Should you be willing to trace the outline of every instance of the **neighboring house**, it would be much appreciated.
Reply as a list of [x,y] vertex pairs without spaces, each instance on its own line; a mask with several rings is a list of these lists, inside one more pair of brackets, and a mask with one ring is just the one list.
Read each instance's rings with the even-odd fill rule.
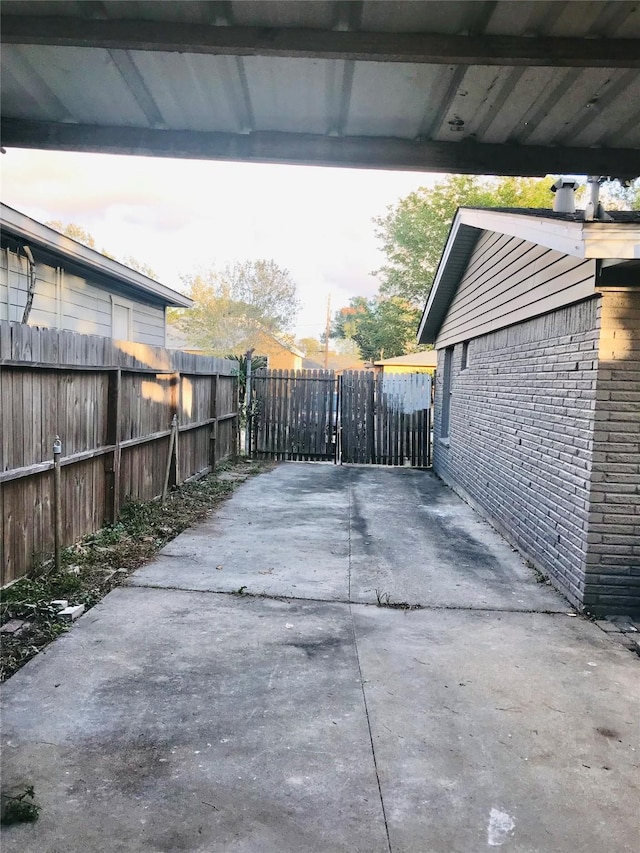
[[547,210],[460,209],[456,215],[419,328],[419,343],[435,343],[438,354],[434,448],[434,468],[437,474],[481,512],[578,607],[602,614],[640,612],[640,213],[611,213],[612,221],[584,221],[582,214],[561,214]]
[[423,352],[408,354],[374,362],[374,366],[377,372],[382,372],[386,374],[426,372],[432,374],[435,372],[437,365],[437,353],[435,349]]
[[266,356],[268,369],[293,370],[301,370],[303,365],[304,353],[293,345],[281,340],[268,332],[263,331],[258,333],[254,356]]
[[29,325],[70,331],[159,346],[165,346],[166,310],[168,306],[190,307],[191,300],[142,274],[79,243],[5,205],[0,205],[1,246],[0,259],[0,319],[22,323],[31,290],[33,297],[27,320]]
[[[254,335],[253,352],[254,358],[259,356],[266,357],[268,369],[276,369],[299,370],[303,368],[304,355],[300,350],[266,331],[260,331]],[[189,337],[188,333],[184,332],[176,321],[170,321],[167,326],[167,347],[197,354],[207,354],[207,350],[193,345],[193,341]]]

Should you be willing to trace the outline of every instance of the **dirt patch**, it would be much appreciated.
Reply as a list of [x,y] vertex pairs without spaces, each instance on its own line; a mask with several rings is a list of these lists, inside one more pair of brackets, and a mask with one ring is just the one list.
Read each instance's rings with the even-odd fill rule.
[[60,605],[51,604],[57,600],[65,600],[71,605],[83,605],[87,611],[115,587],[124,583],[132,572],[153,558],[158,551],[177,535],[193,524],[204,519],[248,477],[272,469],[272,464],[240,460],[222,464],[215,472],[196,482],[184,485],[172,491],[165,502],[130,502],[124,506],[117,523],[88,536],[64,550],[60,572],[37,571],[0,591],[0,620],[2,645],[0,653],[0,682],[5,680],[70,626],[59,618]]

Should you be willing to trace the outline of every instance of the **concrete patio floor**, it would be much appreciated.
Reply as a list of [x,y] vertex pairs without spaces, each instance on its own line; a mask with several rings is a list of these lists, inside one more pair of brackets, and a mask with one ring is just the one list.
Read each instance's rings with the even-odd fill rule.
[[[78,853],[88,851],[197,851],[201,853],[354,853],[472,853],[499,848],[520,853],[590,853],[636,851],[640,828],[640,660],[586,619],[572,615],[568,604],[532,572],[496,533],[429,472],[292,463],[246,481],[210,520],[178,536],[157,558],[78,621],[72,630],[25,666],[2,689],[3,786],[33,783],[42,810],[38,823],[3,830],[2,853]],[[378,598],[423,607],[411,610],[376,606]]]

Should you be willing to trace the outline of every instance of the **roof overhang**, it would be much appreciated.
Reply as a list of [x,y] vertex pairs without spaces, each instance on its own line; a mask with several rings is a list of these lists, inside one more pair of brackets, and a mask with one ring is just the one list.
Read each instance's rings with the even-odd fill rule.
[[579,258],[601,260],[610,259],[619,264],[640,258],[640,225],[631,223],[584,221],[573,221],[486,209],[459,208],[455,215],[420,323],[417,339],[420,344],[434,343],[478,239],[483,232],[491,231],[522,239]]
[[177,307],[191,307],[193,303],[191,299],[159,283],[137,271],[90,248],[25,215],[6,205],[0,204],[0,229],[3,241],[15,241],[17,245],[27,245],[34,253],[35,258],[44,262],[61,263],[81,272],[89,272],[107,285],[111,284],[121,291],[125,289],[134,290],[138,295],[154,302]]
[[355,2],[143,2],[60,3],[53,0],[4,0],[2,7],[2,146],[197,158],[502,175],[601,174],[634,177],[640,175],[640,10],[633,1],[562,4],[548,0],[525,4],[505,2],[389,2],[382,0]]

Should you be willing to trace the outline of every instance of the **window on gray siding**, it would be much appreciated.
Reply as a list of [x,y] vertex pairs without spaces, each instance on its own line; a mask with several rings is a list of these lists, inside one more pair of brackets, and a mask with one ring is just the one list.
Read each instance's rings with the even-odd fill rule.
[[450,427],[451,385],[452,381],[453,346],[445,349],[444,358],[443,381],[442,407],[441,424],[441,438],[445,438],[449,437]]
[[469,342],[465,341],[462,345],[461,365],[461,369],[464,370],[468,367],[468,354]]

